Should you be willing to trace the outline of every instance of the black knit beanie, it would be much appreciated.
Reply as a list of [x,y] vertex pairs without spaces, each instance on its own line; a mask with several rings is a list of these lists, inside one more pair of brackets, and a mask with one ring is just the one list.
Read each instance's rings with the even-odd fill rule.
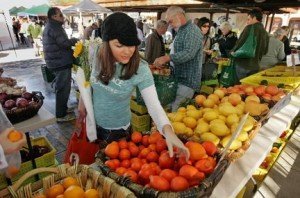
[[102,27],[102,40],[105,41],[109,41],[114,39],[118,39],[118,41],[122,44],[126,46],[136,46],[140,45],[140,40],[138,39],[136,26],[132,18],[127,15],[127,14],[120,12],[115,12],[107,17],[104,21]]

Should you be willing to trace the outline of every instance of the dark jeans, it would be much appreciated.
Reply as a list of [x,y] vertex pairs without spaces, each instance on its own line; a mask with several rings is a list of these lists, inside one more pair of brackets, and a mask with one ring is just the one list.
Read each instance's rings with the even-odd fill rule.
[[105,144],[108,144],[112,142],[113,141],[118,141],[120,139],[124,138],[128,138],[130,136],[131,132],[131,126],[126,129],[127,130],[122,129],[116,130],[111,130],[105,129],[97,125],[97,137],[99,141],[102,145],[102,142],[104,145],[102,146],[105,146]]
[[56,103],[56,117],[59,118],[66,116],[67,112],[67,105],[70,93],[71,87],[71,68],[65,68],[67,69],[59,70],[52,70],[55,75],[55,83]]

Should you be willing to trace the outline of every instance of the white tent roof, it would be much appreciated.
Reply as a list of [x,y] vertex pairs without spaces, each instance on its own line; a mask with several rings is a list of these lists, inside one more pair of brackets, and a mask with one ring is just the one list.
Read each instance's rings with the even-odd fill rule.
[[75,14],[80,12],[84,14],[99,13],[105,13],[112,12],[111,10],[101,6],[94,2],[90,0],[84,0],[79,3],[63,10],[62,10],[64,14]]

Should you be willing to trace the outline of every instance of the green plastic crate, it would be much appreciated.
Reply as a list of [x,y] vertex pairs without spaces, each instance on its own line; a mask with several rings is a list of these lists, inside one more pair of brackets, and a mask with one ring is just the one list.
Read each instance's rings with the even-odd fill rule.
[[147,107],[143,105],[139,105],[136,100],[137,99],[132,98],[130,102],[130,106],[131,110],[140,114],[144,114],[148,113]]
[[[46,137],[39,137],[31,140],[32,144],[32,146],[36,145],[43,146],[47,146],[50,150],[49,152],[35,159],[36,164],[37,168],[42,167],[46,167],[53,166],[55,163],[55,156],[56,150],[50,143]],[[12,182],[16,181],[17,180],[23,175],[29,171],[33,169],[31,161],[28,161],[23,163],[22,162],[19,173],[14,177],[12,178]],[[7,185],[5,176],[2,174],[0,174],[0,189],[2,189],[6,187]]]

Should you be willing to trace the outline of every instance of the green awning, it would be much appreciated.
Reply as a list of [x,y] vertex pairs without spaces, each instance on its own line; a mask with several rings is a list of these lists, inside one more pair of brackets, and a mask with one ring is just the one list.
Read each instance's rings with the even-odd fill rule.
[[35,6],[30,8],[23,11],[23,13],[26,13],[30,15],[45,16],[47,16],[47,13],[50,7],[51,6],[46,5],[48,4],[42,4],[44,5]]
[[18,12],[22,12],[27,9],[28,8],[26,8],[22,6],[20,7],[14,7],[9,10],[10,15],[17,15]]

